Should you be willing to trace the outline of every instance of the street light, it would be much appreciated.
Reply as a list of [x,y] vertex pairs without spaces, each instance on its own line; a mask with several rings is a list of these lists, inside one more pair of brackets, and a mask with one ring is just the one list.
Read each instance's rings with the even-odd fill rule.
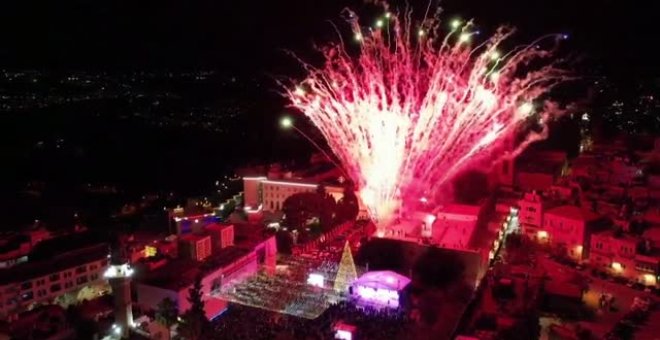
[[293,126],[293,122],[291,118],[289,117],[283,117],[280,122],[281,126],[286,129],[287,128],[289,128]]
[[342,166],[335,162],[333,158],[311,138],[301,130],[294,125],[292,117],[284,116],[280,121],[280,126],[285,129],[293,129],[306,139],[332,163],[339,169],[346,178],[350,178],[344,170]]

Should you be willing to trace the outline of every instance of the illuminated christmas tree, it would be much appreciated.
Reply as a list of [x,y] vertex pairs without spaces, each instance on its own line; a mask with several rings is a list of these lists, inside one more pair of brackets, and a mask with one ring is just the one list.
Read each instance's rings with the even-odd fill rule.
[[334,283],[334,287],[335,291],[340,292],[346,292],[348,288],[353,281],[357,279],[357,273],[356,268],[351,251],[350,247],[348,242],[346,242],[337,274]]

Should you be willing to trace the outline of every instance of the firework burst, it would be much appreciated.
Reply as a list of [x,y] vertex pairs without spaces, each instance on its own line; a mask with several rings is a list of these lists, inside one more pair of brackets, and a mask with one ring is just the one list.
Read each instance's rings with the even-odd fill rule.
[[[352,29],[351,41],[331,44],[320,49],[326,62],[319,68],[303,62],[308,77],[294,86],[286,86],[285,93],[292,106],[302,111],[320,131],[346,171],[356,183],[361,199],[379,225],[385,228],[406,201],[417,200],[428,192],[432,196],[458,174],[467,169],[494,163],[503,156],[517,154],[530,143],[545,137],[547,132],[546,122],[561,113],[554,104],[539,101],[552,87],[567,79],[567,73],[552,62],[553,49],[543,49],[538,45],[545,40],[561,39],[561,35],[545,37],[531,44],[517,47],[505,52],[502,46],[514,31],[505,27],[498,29],[493,36],[479,43],[473,42],[478,34],[471,22],[454,21],[445,26],[435,19],[414,24],[409,11],[400,19],[388,11],[370,28],[361,28],[356,15],[350,11],[347,19]],[[358,45],[359,52],[351,54],[348,44]],[[541,128],[536,130],[527,129],[531,120]],[[524,129],[524,138],[516,139]]]

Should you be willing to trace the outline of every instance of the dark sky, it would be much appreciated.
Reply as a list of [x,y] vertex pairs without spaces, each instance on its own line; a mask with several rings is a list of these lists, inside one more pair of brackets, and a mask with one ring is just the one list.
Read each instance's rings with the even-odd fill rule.
[[[339,10],[348,5],[364,13],[366,6],[363,1],[339,0],[281,0],[259,1],[233,0],[59,0],[55,1],[7,0],[0,5],[0,67],[76,68],[181,67],[211,67],[230,70],[271,71],[279,66],[282,58],[281,48],[300,50],[311,49],[312,41],[322,41],[331,36],[332,31],[325,19],[338,21]],[[474,18],[487,29],[499,23],[509,23],[521,28],[520,41],[548,32],[569,32],[572,39],[570,49],[591,59],[593,63],[620,75],[659,75],[660,13],[654,8],[653,1],[589,0],[447,0],[441,3],[448,17]],[[408,0],[419,13],[426,7],[427,1]],[[396,6],[404,1],[391,1]]]

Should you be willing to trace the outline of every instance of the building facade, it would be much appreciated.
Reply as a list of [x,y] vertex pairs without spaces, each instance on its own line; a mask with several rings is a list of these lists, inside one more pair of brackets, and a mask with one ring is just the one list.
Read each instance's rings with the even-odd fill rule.
[[189,234],[181,237],[182,247],[188,253],[188,257],[196,261],[203,261],[211,255],[212,251],[212,241],[210,235],[205,235]]
[[548,238],[551,243],[563,252],[569,257],[579,261],[588,258],[591,234],[601,228],[599,216],[591,212],[575,206],[565,205],[548,210],[543,216],[543,230],[539,231],[540,235]]
[[[314,182],[288,178],[280,179],[270,179],[266,177],[243,177],[244,188],[245,206],[248,212],[262,210],[268,212],[273,212],[282,210],[284,202],[287,198],[294,194],[308,192],[315,192],[319,184]],[[344,188],[342,186],[329,185],[325,186],[325,191],[337,201],[343,197]]]
[[591,240],[591,253],[589,259],[591,266],[596,269],[617,276],[623,277],[631,281],[640,283],[649,286],[656,286],[658,281],[657,279],[660,274],[660,253],[656,252],[648,240],[622,233],[618,233],[611,231],[606,231],[593,234]]
[[221,224],[213,223],[205,227],[206,231],[210,234],[212,241],[212,248],[217,249],[222,249],[234,245],[234,225],[228,224]]
[[521,230],[531,238],[535,238],[542,241],[547,238],[547,234],[542,233],[539,236],[539,232],[543,226],[543,215],[544,205],[543,198],[537,193],[534,191],[529,193],[525,193],[522,199],[518,202],[519,210],[519,221],[521,225]]
[[104,244],[69,251],[43,261],[25,263],[17,266],[0,271],[0,315],[3,319],[10,320],[18,316],[18,314],[40,303],[52,303],[64,294],[78,291],[93,284],[102,284],[106,283],[103,275],[108,266],[109,247]]
[[255,273],[261,265],[275,267],[277,249],[275,239],[271,236],[252,245],[250,250],[243,247],[228,247],[215,254],[213,259],[202,269],[198,263],[183,259],[169,263],[150,273],[147,278],[136,284],[137,294],[137,304],[144,310],[156,310],[158,305],[163,299],[168,298],[176,303],[179,313],[183,313],[191,307],[187,297],[196,277],[201,275],[202,287],[202,295],[209,319],[226,308],[227,302],[220,297],[222,289],[234,281],[241,280],[247,276]]

